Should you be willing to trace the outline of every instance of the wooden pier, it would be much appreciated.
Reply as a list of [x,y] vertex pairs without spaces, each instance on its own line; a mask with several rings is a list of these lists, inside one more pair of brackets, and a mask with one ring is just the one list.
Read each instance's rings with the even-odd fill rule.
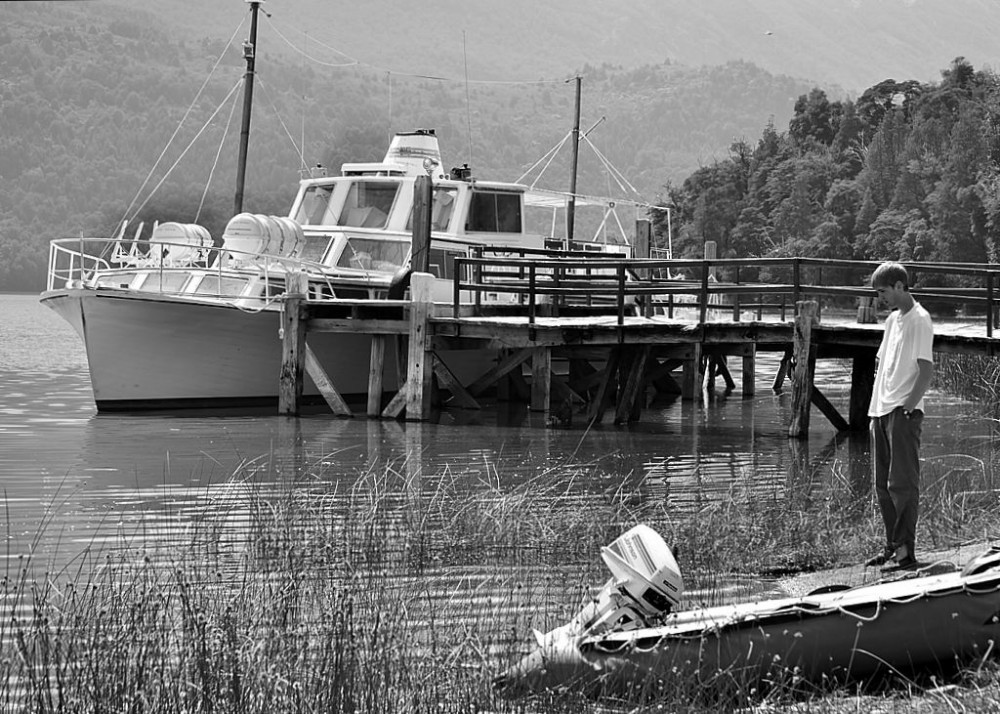
[[[730,367],[739,363],[743,397],[755,394],[758,352],[775,352],[781,355],[772,390],[791,382],[792,408],[789,437],[806,437],[813,405],[839,430],[865,430],[882,325],[875,321],[871,289],[865,286],[877,263],[807,259],[691,260],[663,261],[536,251],[524,254],[456,259],[453,302],[438,305],[431,301],[432,275],[421,272],[412,274],[408,300],[310,300],[304,275],[291,276],[284,299],[279,411],[297,415],[301,406],[304,375],[308,374],[335,415],[354,415],[342,394],[365,392],[367,417],[427,420],[436,405],[477,409],[486,393],[529,402],[532,410],[547,412],[554,424],[576,418],[598,424],[610,411],[616,424],[636,421],[651,395],[670,394],[697,401],[704,399],[719,378],[731,392],[737,388]],[[994,285],[1000,266],[913,264],[906,265],[922,285],[912,291],[935,318],[935,351],[994,356],[1000,345],[993,333],[997,309]],[[311,332],[359,333],[371,336],[368,385],[337,385],[337,375],[327,375],[308,347]],[[812,382],[817,360],[850,359],[853,365],[848,413],[843,416]],[[387,353],[405,365],[405,380],[387,394],[383,388]],[[471,378],[459,368],[474,355],[481,368]]]

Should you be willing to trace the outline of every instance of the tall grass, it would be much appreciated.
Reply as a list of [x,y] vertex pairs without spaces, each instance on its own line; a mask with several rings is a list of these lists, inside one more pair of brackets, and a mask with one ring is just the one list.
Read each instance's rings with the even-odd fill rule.
[[981,404],[984,412],[995,417],[1000,415],[1000,361],[992,357],[983,356],[942,354],[936,357],[937,364],[934,381],[935,388]]
[[[871,498],[837,471],[828,484],[800,484],[795,493],[756,498],[750,473],[723,498],[681,514],[643,492],[643,485],[602,494],[585,493],[573,477],[544,474],[516,488],[504,488],[489,470],[474,484],[445,472],[423,478],[406,463],[375,464],[349,477],[314,467],[285,482],[268,459],[245,464],[222,488],[208,491],[182,545],[159,549],[130,541],[82,553],[70,570],[46,573],[29,560],[11,566],[2,584],[0,707],[1,712],[328,712],[713,711],[747,705],[754,695],[744,692],[724,701],[681,693],[659,702],[589,702],[571,693],[524,701],[503,700],[491,688],[492,675],[528,648],[531,627],[545,630],[570,618],[589,589],[607,578],[598,561],[598,550],[635,522],[648,522],[676,547],[688,581],[707,600],[728,574],[857,562],[877,539],[878,520]],[[929,515],[942,542],[996,535],[990,524],[997,505],[986,470],[964,470],[961,493],[950,487],[952,463],[930,463]],[[987,670],[958,692],[984,691],[994,705],[993,674]],[[811,711],[830,711],[843,692],[810,701]],[[781,703],[772,692],[763,702]]]

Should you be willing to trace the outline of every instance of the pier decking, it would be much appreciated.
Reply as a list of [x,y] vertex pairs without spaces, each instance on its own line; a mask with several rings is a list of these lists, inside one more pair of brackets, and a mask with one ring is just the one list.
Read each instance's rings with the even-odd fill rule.
[[[697,401],[719,377],[735,390],[729,358],[740,359],[742,395],[751,397],[756,389],[756,353],[769,350],[782,356],[771,386],[779,389],[787,378],[792,384],[793,416],[789,436],[806,436],[813,405],[840,430],[866,429],[877,349],[884,329],[874,319],[871,289],[864,286],[876,263],[801,259],[665,261],[545,256],[456,259],[453,303],[436,305],[429,300],[432,275],[413,273],[409,300],[306,300],[304,287],[290,282],[285,305],[280,411],[289,415],[299,412],[303,372],[307,371],[336,415],[352,415],[335,385],[336,375],[325,375],[307,347],[308,332],[360,332],[373,335],[366,414],[371,417],[427,419],[436,403],[475,409],[488,389],[502,397],[529,401],[532,410],[585,412],[587,421],[600,422],[610,410],[618,424],[638,420],[649,393],[671,393]],[[993,332],[997,307],[994,285],[1000,266],[906,264],[920,284],[912,291],[935,318],[935,351],[993,356],[1000,346]],[[853,360],[849,414],[841,415],[812,382],[816,360],[835,358]],[[490,352],[492,366],[471,380],[459,380],[445,356],[471,350]],[[406,381],[395,395],[382,394],[385,354],[389,348],[406,357]],[[506,304],[496,300],[499,293],[510,296]]]

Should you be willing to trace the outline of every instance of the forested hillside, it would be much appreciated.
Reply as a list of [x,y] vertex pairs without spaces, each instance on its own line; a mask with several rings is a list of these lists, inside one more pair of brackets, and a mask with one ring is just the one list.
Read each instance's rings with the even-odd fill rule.
[[787,130],[769,126],[756,142],[735,142],[729,158],[698,170],[670,191],[677,231],[674,246],[683,256],[700,256],[704,240],[718,241],[720,256],[803,256],[851,259],[983,262],[1000,259],[1000,78],[958,57],[936,83],[882,81],[853,101],[832,101],[818,88],[799,98]]
[[[224,40],[194,36],[173,37],[140,13],[95,3],[31,3],[0,5],[0,290],[38,290],[43,286],[48,240],[57,237],[110,234],[123,218],[198,221],[218,236],[232,213],[241,94],[243,28],[229,48]],[[381,74],[358,67],[335,67],[301,57],[295,61],[268,49],[281,43],[262,26],[245,207],[260,213],[286,213],[302,168],[319,162],[336,170],[343,161],[379,160],[393,131],[433,126],[439,134],[446,165],[470,162],[477,177],[515,180],[567,134],[573,123],[574,84],[563,80],[532,83],[461,83]],[[779,127],[790,118],[795,98],[810,89],[808,83],[771,75],[745,62],[694,69],[668,63],[634,69],[583,66],[583,129],[599,124],[588,137],[649,201],[669,179],[679,180],[701,165],[712,165],[733,141],[757,136],[772,116]],[[585,147],[581,154],[580,192],[605,195],[619,189]],[[568,148],[551,165],[539,185],[565,190],[569,176]]]
[[[965,55],[975,66],[998,65],[1000,54],[995,29],[1000,23],[1000,4],[993,0],[713,0],[704,3],[687,0],[505,0],[499,3],[459,0],[407,3],[396,0],[369,0],[348,4],[326,0],[267,0],[268,26],[280,27],[286,36],[298,38],[307,32],[317,48],[322,41],[344,52],[339,61],[349,58],[392,71],[461,77],[466,67],[473,78],[503,80],[559,76],[585,65],[615,64],[630,68],[669,61],[689,66],[721,65],[731,61],[747,61],[774,74],[787,74],[831,86],[842,86],[854,95],[885,78],[933,81],[954,56]],[[212,28],[220,34],[229,30],[227,18],[243,0],[101,0],[157,13],[158,26],[202,36]]]

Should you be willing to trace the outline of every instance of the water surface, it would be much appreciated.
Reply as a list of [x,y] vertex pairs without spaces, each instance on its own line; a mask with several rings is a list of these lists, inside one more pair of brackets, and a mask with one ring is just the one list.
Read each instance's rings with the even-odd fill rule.
[[[183,541],[194,518],[231,492],[230,477],[243,465],[268,461],[277,480],[323,465],[325,488],[336,489],[339,476],[352,482],[371,464],[391,464],[429,482],[446,477],[454,489],[503,489],[573,473],[576,498],[600,498],[620,487],[680,511],[719,497],[737,484],[750,483],[759,494],[780,495],[820,484],[834,473],[866,485],[869,454],[865,437],[843,439],[817,410],[813,410],[808,440],[788,440],[790,390],[775,395],[770,389],[776,363],[767,353],[758,360],[757,396],[747,399],[717,389],[706,405],[678,400],[643,411],[642,421],[624,427],[606,423],[588,428],[582,418],[570,428],[547,428],[544,415],[532,414],[521,405],[502,405],[480,411],[447,410],[435,423],[410,423],[316,414],[296,419],[269,414],[96,414],[83,347],[73,330],[30,295],[0,294],[0,479],[6,504],[7,558],[15,558],[34,548],[36,558],[62,560],[91,543],[113,543],[125,534],[157,544]],[[963,458],[988,464],[995,445],[994,423],[978,415],[975,405],[934,392],[929,395],[923,449],[925,459]],[[824,360],[818,367],[817,384],[842,413],[846,413],[850,382],[850,363]]]

